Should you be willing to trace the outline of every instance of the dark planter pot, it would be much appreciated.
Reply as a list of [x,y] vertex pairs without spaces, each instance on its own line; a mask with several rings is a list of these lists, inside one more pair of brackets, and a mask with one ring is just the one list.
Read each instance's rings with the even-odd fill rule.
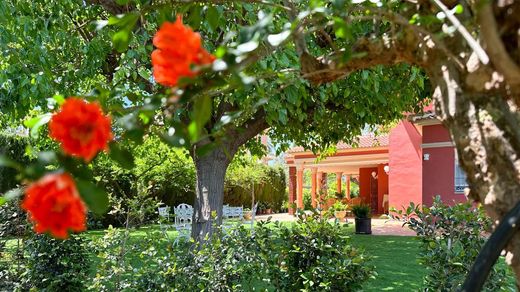
[[371,218],[355,218],[355,233],[358,234],[372,234],[371,227]]

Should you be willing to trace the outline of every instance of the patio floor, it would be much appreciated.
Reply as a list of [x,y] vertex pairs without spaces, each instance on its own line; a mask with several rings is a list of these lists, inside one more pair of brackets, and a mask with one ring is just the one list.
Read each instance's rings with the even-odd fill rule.
[[[393,220],[372,218],[372,235],[385,235],[408,236],[415,236],[416,234],[411,230],[406,227],[402,227],[402,222],[397,221]],[[266,220],[270,215],[272,221],[290,221],[296,221],[296,217],[287,213],[276,213],[278,214],[262,215],[256,215],[254,220]],[[354,218],[348,218],[348,222],[351,224],[354,224]]]

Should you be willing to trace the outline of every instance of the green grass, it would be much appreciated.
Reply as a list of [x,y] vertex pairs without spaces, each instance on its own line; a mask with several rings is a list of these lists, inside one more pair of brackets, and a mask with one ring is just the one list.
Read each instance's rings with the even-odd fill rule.
[[364,248],[367,253],[373,257],[372,264],[376,266],[377,277],[368,281],[364,288],[365,291],[416,291],[420,290],[422,279],[426,272],[425,268],[418,263],[417,259],[419,252],[419,243],[414,237],[406,236],[381,236],[359,235],[352,235],[352,242],[354,246]]

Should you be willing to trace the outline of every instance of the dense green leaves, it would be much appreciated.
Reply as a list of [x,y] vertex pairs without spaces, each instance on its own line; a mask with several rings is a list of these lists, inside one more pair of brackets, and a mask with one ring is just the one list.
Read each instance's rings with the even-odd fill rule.
[[97,186],[91,182],[83,180],[77,180],[76,183],[79,192],[83,200],[88,207],[91,211],[97,214],[104,214],[109,207],[109,203],[108,196],[105,190]]
[[134,158],[131,152],[128,150],[122,147],[117,143],[111,143],[110,146],[110,156],[114,161],[118,162],[120,166],[124,168],[129,169],[133,168],[135,165]]
[[[460,289],[467,273],[487,239],[485,232],[490,230],[492,223],[490,218],[485,215],[483,209],[468,202],[451,205],[445,205],[437,195],[431,207],[410,204],[404,213],[401,209],[395,219],[405,219],[404,224],[416,232],[418,237],[421,241],[421,263],[426,266],[429,272],[423,282],[424,290],[443,291],[451,291]],[[496,265],[493,269],[489,279],[484,287],[484,291],[512,290],[507,281],[505,266]]]

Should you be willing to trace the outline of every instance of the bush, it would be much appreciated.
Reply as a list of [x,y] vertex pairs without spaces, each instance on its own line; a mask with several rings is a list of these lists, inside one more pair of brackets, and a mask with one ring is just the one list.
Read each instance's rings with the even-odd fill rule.
[[[366,257],[359,251],[351,246],[347,238],[342,235],[341,225],[328,223],[316,214],[308,217],[300,217],[298,222],[291,229],[279,223],[262,223],[257,226],[253,236],[242,226],[223,239],[214,238],[211,244],[195,249],[194,253],[182,262],[188,264],[175,273],[171,283],[185,283],[178,289],[191,291],[210,288],[214,291],[250,291],[254,290],[283,291],[351,291],[359,288],[371,274],[371,268],[366,265]],[[198,279],[188,281],[181,279]]]
[[84,290],[86,281],[88,277],[90,269],[90,255],[87,248],[87,241],[82,237],[78,235],[72,235],[68,240],[58,240],[46,235],[35,235],[25,241],[26,252],[27,256],[26,261],[26,266],[25,281],[28,287],[36,289],[40,291],[79,291]]
[[303,189],[303,196],[304,210],[310,210],[314,209],[312,205],[312,201],[311,190],[309,189]]
[[[429,273],[424,279],[425,291],[455,291],[460,289],[470,268],[487,239],[485,234],[490,231],[492,222],[485,214],[481,207],[474,207],[470,202],[448,206],[437,196],[434,200],[432,207],[410,205],[405,212],[398,211],[395,218],[405,219],[405,225],[416,232],[421,242],[421,251],[420,262],[427,267]],[[486,291],[500,291],[508,285],[505,266],[495,265],[484,287]]]
[[14,199],[8,201],[0,206],[0,238],[4,238],[8,236],[21,236],[25,235],[28,228],[28,223],[26,219],[26,213],[20,208],[20,199]]
[[[28,144],[28,139],[24,137],[13,135],[0,134],[0,155],[4,155],[22,164],[26,164],[29,160],[25,153],[26,148]],[[0,167],[0,194],[4,193],[11,189],[15,188],[17,185],[16,175],[17,171],[11,168]]]
[[359,290],[364,282],[372,275],[372,268],[366,264],[367,258],[363,253],[351,246],[349,240],[343,234],[342,227],[339,223],[330,224],[316,212],[309,216],[302,215],[293,227],[289,228],[278,225],[281,234],[280,238],[281,242],[275,244],[282,246],[274,254],[281,259],[282,269],[287,269],[281,279],[288,280],[283,282],[285,291],[350,291]]
[[215,232],[204,244],[194,246],[189,242],[173,245],[158,231],[150,232],[138,239],[129,238],[126,230],[112,229],[107,230],[105,236],[94,243],[98,252],[99,264],[94,282],[89,288],[95,291],[127,290],[132,291],[351,291],[360,289],[362,285],[373,273],[373,268],[367,264],[368,258],[359,250],[351,246],[349,238],[345,236],[342,225],[321,219],[317,213],[310,216],[300,216],[297,223],[289,227],[280,223],[262,222],[255,227],[254,234],[242,225],[223,231],[216,227]]

